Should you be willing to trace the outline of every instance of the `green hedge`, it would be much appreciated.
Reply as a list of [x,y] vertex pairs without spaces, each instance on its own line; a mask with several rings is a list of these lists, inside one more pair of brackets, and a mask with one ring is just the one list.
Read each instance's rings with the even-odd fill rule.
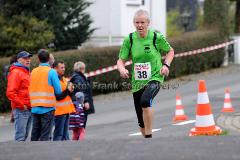
[[[212,68],[216,68],[220,66],[222,64],[225,52],[224,53],[224,49],[221,49],[209,52],[193,56],[182,57],[180,58],[175,58],[172,67],[171,66],[170,78],[174,78],[183,75],[194,73],[198,73],[206,70]],[[223,42],[222,39],[218,33],[207,31],[202,31],[200,32],[194,32],[186,34],[179,38],[170,40],[170,42],[174,49],[176,54],[184,51],[188,51],[208,47],[206,46],[211,46]]]
[[[87,64],[86,72],[92,71],[101,68],[113,65],[115,65],[118,58],[119,46],[115,47],[109,47],[88,49],[76,50],[71,50],[63,52],[57,52],[53,53],[56,59],[60,60],[64,60],[66,64],[66,75],[69,76],[71,75],[74,62],[81,60]],[[198,55],[178,58],[176,58],[172,64],[170,73],[169,78],[174,78],[179,76],[188,74],[193,73],[198,73],[207,70],[207,69],[219,67],[222,64],[224,55],[224,49],[221,49]],[[182,52],[209,46],[223,42],[221,38],[220,38],[218,33],[207,31],[199,31],[185,34],[181,37],[168,40],[174,49],[176,54]],[[122,85],[121,86],[122,82],[130,82],[129,80],[125,80],[120,77],[118,71],[114,71],[94,77],[90,78],[94,83],[94,94],[106,93],[114,91],[122,90],[126,90],[128,88]],[[1,83],[3,82],[1,79],[0,90],[1,90],[0,94],[0,111],[5,111],[9,108],[9,104],[5,95],[6,87],[6,83]],[[3,68],[3,65],[8,63],[8,58],[0,59],[0,68]],[[36,56],[34,56],[32,62],[32,68],[36,67],[38,63],[36,60]],[[0,72],[0,77],[3,78],[2,72]],[[131,70],[130,65],[127,69]],[[108,90],[107,87],[108,84]]]

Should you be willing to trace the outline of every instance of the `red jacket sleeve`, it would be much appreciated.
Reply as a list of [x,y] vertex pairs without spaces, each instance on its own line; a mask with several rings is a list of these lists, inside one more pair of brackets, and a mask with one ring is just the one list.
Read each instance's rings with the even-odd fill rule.
[[13,104],[19,108],[23,108],[24,105],[21,100],[18,96],[18,94],[17,94],[20,87],[21,80],[21,76],[20,76],[19,72],[15,71],[13,71],[9,73],[8,78],[7,90],[6,94],[8,98]]

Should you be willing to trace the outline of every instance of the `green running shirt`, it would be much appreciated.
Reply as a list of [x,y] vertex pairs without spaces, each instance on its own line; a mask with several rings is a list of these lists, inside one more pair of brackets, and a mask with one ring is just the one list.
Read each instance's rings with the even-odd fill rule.
[[[154,31],[150,30],[148,30],[147,36],[144,38],[140,38],[138,32],[135,31],[132,35],[133,40],[132,47],[133,48],[130,48],[131,45],[129,36],[125,37],[123,44],[120,49],[119,58],[125,61],[129,59],[131,57],[133,63],[132,64],[132,92],[136,92],[141,89],[149,82],[153,80],[160,81],[158,82],[163,82],[164,80],[164,76],[160,74],[160,68],[162,67],[161,56],[162,58],[161,53],[165,53],[169,52],[171,48],[170,44],[169,44],[161,33],[157,32],[156,43],[157,50],[156,48],[155,48],[153,43]],[[131,53],[130,54],[130,49],[131,49]]]

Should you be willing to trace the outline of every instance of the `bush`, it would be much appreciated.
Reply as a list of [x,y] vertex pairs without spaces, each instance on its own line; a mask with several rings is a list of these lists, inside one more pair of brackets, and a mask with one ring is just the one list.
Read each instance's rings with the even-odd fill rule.
[[6,88],[7,86],[5,76],[3,71],[4,69],[4,65],[9,64],[9,59],[7,58],[4,58],[0,59],[0,112],[4,112],[9,110],[10,109],[10,105],[8,100],[6,96]]
[[[220,49],[218,50],[217,50],[201,54],[193,56],[189,56],[185,57],[177,58],[174,59],[174,63],[172,64],[170,73],[169,78],[174,78],[179,76],[188,74],[193,73],[198,73],[206,70],[212,68],[216,68],[220,66],[222,64],[224,55],[225,54],[224,49]],[[175,53],[179,53],[184,51],[188,51],[198,49],[217,44],[222,42],[221,36],[217,32],[203,31],[196,31],[198,32],[194,32],[185,34],[181,37],[173,39],[170,40],[170,44],[171,44],[175,51]]]
[[10,20],[4,19],[1,15],[0,18],[0,57],[6,56],[10,56],[15,54],[21,50],[27,50],[30,52],[35,52],[39,48],[47,47],[48,44],[53,40],[54,36],[54,35],[51,28],[46,22],[47,21],[41,21],[34,17],[28,17],[20,15],[16,16],[13,16]]
[[182,35],[184,31],[180,24],[179,25],[180,15],[179,9],[174,9],[176,10],[172,10],[168,11],[167,16],[167,37],[169,37],[169,38],[178,36]]
[[[76,50],[72,50],[61,52],[57,52],[53,53],[56,59],[60,60],[64,60],[66,65],[66,75],[69,76],[71,75],[73,66],[76,61],[82,61],[87,64],[86,72],[93,71],[97,69],[102,68],[109,66],[115,65],[118,58],[118,54],[120,47],[116,46],[117,47],[111,47],[88,49]],[[193,73],[198,73],[207,70],[207,69],[219,67],[222,64],[224,55],[224,49],[218,49],[220,50],[213,51],[206,53],[193,56],[183,57],[179,58],[175,58],[172,64],[170,73],[169,78],[174,78],[179,76],[188,74]],[[188,51],[205,47],[223,42],[218,33],[207,31],[199,31],[185,34],[181,37],[168,40],[174,49],[176,54],[181,52]],[[127,90],[126,86],[121,86],[122,82],[127,82],[131,81],[120,78],[118,71],[114,71],[107,73],[90,78],[94,83],[94,94],[106,93],[114,91]],[[6,99],[5,92],[6,83],[1,83],[0,87],[1,91],[0,101],[1,111],[6,111],[6,107],[9,106]],[[0,66],[2,69],[4,64],[8,63],[8,59],[0,59]],[[36,56],[34,56],[32,60],[32,68],[37,66]],[[108,90],[106,85],[112,85],[112,87],[108,86]],[[128,66],[128,69],[131,70],[131,66]],[[2,72],[0,72],[0,76],[2,77]]]
[[229,1],[223,0],[206,0],[204,3],[204,25],[208,28],[218,29],[220,34],[221,34],[222,38],[227,39],[227,38],[229,35],[229,16],[228,12],[229,8]]

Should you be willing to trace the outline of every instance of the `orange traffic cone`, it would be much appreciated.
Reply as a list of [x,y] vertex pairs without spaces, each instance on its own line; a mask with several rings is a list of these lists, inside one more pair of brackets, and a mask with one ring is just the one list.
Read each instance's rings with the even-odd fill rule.
[[209,102],[209,99],[206,87],[205,82],[204,80],[200,80],[199,83],[199,87],[197,103],[196,118],[195,127],[191,129],[189,136],[206,135],[219,135],[222,131],[219,127],[215,125],[214,118],[211,110],[211,106]]
[[234,112],[234,108],[232,106],[230,96],[230,89],[228,88],[225,89],[225,94],[224,105],[221,111],[222,112]]
[[188,119],[186,115],[184,113],[184,108],[182,104],[181,97],[178,95],[176,95],[176,106],[175,117],[173,119],[174,123],[175,122],[183,121]]

